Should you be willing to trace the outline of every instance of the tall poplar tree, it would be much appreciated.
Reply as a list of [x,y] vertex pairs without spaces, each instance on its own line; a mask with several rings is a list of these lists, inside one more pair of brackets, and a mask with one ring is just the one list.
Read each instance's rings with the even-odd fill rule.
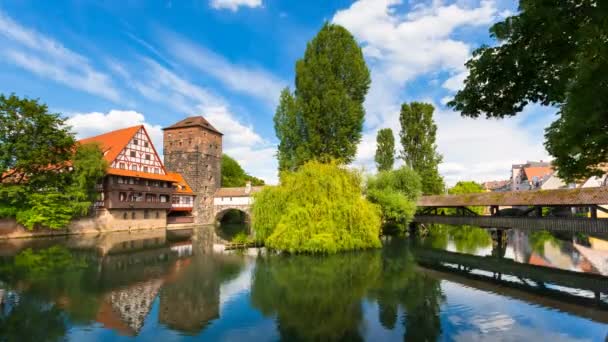
[[409,104],[405,103],[401,106],[400,119],[401,129],[400,136],[402,147],[401,157],[404,161],[406,165],[410,167],[420,175],[422,180],[422,190],[424,194],[441,194],[444,190],[444,181],[438,171],[438,165],[442,162],[442,157],[436,150],[436,135],[437,127],[433,119],[434,108],[431,104],[415,102]]
[[278,148],[279,170],[294,170],[309,160],[327,161],[333,158],[349,164],[355,157],[357,146],[360,141],[365,111],[362,106],[370,84],[370,75],[361,50],[354,38],[346,29],[338,25],[326,23],[316,36],[308,44],[303,58],[296,62],[295,90],[293,94],[287,89],[282,92],[279,105],[274,118],[276,134],[280,141]]
[[375,160],[377,167],[378,171],[388,171],[393,168],[394,160],[394,153],[395,143],[393,133],[390,128],[386,128],[378,131],[377,136],[377,147],[375,156]]

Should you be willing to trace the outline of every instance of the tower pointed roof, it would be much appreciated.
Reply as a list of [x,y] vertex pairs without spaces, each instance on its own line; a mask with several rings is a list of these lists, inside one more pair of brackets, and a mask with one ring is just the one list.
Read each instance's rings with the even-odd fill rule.
[[210,124],[204,117],[200,116],[192,116],[194,117],[189,117],[178,122],[168,127],[163,128],[163,130],[167,130],[183,128],[192,127],[201,127],[221,135],[224,135]]

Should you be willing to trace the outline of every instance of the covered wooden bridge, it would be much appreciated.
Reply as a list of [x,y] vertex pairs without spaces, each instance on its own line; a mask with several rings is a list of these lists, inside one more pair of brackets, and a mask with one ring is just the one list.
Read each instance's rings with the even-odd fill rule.
[[[503,228],[538,229],[590,233],[608,233],[608,219],[598,217],[598,211],[603,214],[599,216],[608,216],[608,187],[525,191],[476,193],[472,194],[422,196],[417,204],[420,209],[418,215],[414,218],[414,222],[421,223],[468,224],[484,227]],[[589,217],[569,217],[543,216],[543,208],[588,208]],[[473,206],[487,207],[486,215],[480,215],[469,209]],[[443,208],[456,208],[450,211],[454,215],[448,215]],[[519,210],[504,210],[515,207]]]

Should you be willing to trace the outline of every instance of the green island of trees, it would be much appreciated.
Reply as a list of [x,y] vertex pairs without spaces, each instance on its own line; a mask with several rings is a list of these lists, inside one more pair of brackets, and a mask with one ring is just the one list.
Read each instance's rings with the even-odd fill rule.
[[282,174],[280,185],[266,188],[256,194],[252,214],[256,238],[272,249],[294,253],[302,252],[315,253],[334,253],[340,251],[380,247],[380,231],[381,221],[379,208],[362,197],[362,180],[360,174],[349,170],[335,162],[321,163],[317,161],[310,161],[294,172],[287,171]]
[[36,100],[0,95],[0,189],[0,218],[14,218],[28,229],[38,226],[54,229],[64,228],[75,217],[86,215],[96,195],[95,186],[98,180],[104,175],[107,164],[99,147],[94,144],[78,145],[64,118],[57,114],[49,113],[46,105],[40,103]]

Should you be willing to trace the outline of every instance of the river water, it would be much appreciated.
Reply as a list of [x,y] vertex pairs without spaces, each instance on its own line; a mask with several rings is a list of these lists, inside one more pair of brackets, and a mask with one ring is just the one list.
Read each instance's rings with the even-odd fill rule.
[[168,233],[163,232],[125,233],[58,239],[17,240],[0,243],[0,341],[74,340],[78,341],[163,340],[247,341],[352,340],[383,341],[396,340],[419,341],[449,340],[462,341],[490,340],[533,341],[604,341],[608,335],[608,245],[605,239],[586,236],[556,236],[547,232],[530,234],[514,230],[503,233],[471,227],[432,226],[428,235],[409,239],[385,238],[383,249],[327,256],[278,256],[252,250],[238,253],[215,252],[197,232]]

